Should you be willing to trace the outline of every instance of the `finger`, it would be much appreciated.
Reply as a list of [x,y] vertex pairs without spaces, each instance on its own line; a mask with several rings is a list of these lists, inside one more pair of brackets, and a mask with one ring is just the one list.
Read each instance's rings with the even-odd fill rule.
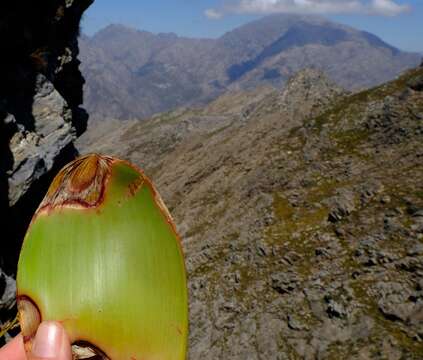
[[3,347],[0,350],[0,360],[27,360],[26,356],[23,341],[22,335],[18,334],[20,335],[17,336],[11,341]]
[[32,347],[31,353],[29,356],[29,360],[72,360],[71,347],[68,337],[63,327],[59,322],[47,321],[46,322],[42,322],[38,328]]

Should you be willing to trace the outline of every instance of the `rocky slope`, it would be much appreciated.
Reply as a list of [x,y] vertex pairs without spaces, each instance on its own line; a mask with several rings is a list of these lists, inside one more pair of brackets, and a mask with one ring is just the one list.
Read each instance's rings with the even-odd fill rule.
[[13,276],[16,269],[18,253],[23,236],[30,219],[44,194],[47,186],[55,172],[77,154],[73,141],[85,130],[88,116],[80,106],[82,102],[82,88],[84,80],[79,70],[77,35],[79,35],[79,24],[83,11],[91,4],[93,0],[50,0],[41,2],[11,1],[3,1],[0,7],[0,39],[3,53],[0,69],[0,209],[2,219],[2,243],[0,255],[0,321],[9,316],[4,312],[14,307],[15,291]]
[[354,89],[371,86],[391,79],[405,69],[417,65],[420,57],[416,54],[405,53],[385,43],[376,36],[319,18],[290,15],[275,15],[252,22],[227,33],[218,39],[192,39],[179,37],[173,34],[154,34],[144,31],[138,31],[119,25],[112,25],[102,30],[90,38],[85,37],[81,43],[82,70],[87,80],[85,95],[86,105],[90,113],[96,118],[112,117],[121,119],[138,118],[183,106],[208,102],[228,90],[250,89],[265,84],[280,88],[291,75],[304,68],[314,67],[325,71],[330,78],[345,88]]
[[202,109],[183,109],[157,116],[144,122],[108,123],[108,131],[97,138],[91,130],[80,139],[79,146],[85,151],[99,151],[128,158],[144,168],[157,184],[178,225],[186,254],[190,289],[190,359],[421,359],[423,355],[423,151],[423,67],[405,73],[397,80],[363,92],[348,94],[332,85],[319,72],[306,70],[290,80],[282,92],[267,88],[246,93],[236,92],[224,96]]

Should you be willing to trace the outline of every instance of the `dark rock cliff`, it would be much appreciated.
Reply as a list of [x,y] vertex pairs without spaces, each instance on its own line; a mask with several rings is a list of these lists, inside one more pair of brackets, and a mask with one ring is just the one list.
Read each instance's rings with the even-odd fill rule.
[[82,102],[82,88],[84,80],[79,70],[78,47],[79,24],[83,12],[94,0],[49,0],[40,2],[30,1],[2,1],[0,8],[0,42],[2,46],[2,54],[0,62],[0,206],[2,231],[1,238],[0,267],[0,313],[14,305],[14,282],[12,277],[15,271],[19,249],[26,228],[54,173],[77,154],[73,141],[85,130],[88,116],[80,106]]

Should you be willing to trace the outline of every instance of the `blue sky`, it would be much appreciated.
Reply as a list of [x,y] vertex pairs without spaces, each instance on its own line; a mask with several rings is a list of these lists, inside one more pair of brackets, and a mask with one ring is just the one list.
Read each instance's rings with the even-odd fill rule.
[[85,14],[82,25],[83,32],[90,35],[111,23],[118,23],[155,33],[164,32],[173,32],[181,36],[198,37],[217,37],[238,26],[267,14],[276,13],[295,13],[323,15],[333,20],[376,34],[387,42],[403,50],[416,51],[423,53],[423,0],[180,0],[96,0]]

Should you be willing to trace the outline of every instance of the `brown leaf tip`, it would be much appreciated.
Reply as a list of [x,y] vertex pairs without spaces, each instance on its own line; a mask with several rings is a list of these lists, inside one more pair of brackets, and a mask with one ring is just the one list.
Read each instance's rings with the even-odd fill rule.
[[65,166],[54,179],[45,197],[40,206],[39,211],[52,209],[59,206],[65,206],[81,208],[87,208],[96,207],[102,202],[104,195],[105,185],[111,173],[111,166],[114,160],[113,158],[96,154],[88,154],[77,159]]

